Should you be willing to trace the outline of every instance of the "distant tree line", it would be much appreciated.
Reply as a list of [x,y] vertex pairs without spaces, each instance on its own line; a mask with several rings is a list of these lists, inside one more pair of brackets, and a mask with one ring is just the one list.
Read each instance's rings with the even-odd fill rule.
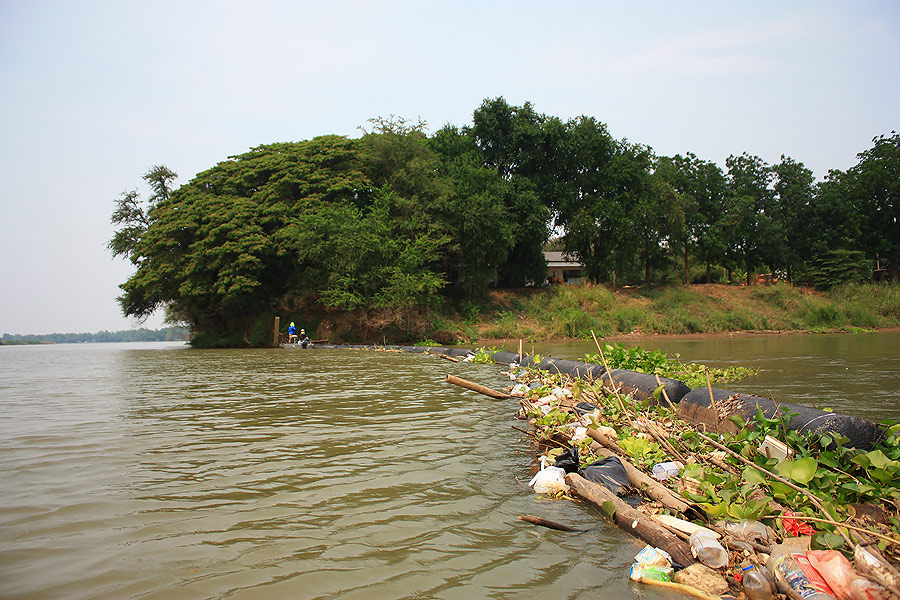
[[38,343],[89,343],[112,342],[178,341],[187,340],[190,332],[184,327],[177,326],[170,327],[153,330],[142,328],[131,330],[122,330],[113,332],[104,330],[94,333],[62,333],[40,334],[14,334],[4,333],[0,339],[0,343],[7,344]]
[[114,255],[127,257],[136,267],[119,300],[126,315],[145,316],[161,308],[196,332],[247,331],[273,308],[304,302],[345,310],[380,309],[399,318],[410,309],[428,306],[448,293],[476,299],[490,286],[514,287],[543,284],[547,270],[542,251],[549,240],[582,261],[586,278],[596,282],[654,282],[681,271],[680,281],[691,282],[691,265],[703,265],[708,282],[718,270],[749,276],[762,269],[796,282],[826,286],[833,282],[870,277],[876,259],[900,280],[900,188],[900,135],[880,136],[849,171],[831,171],[820,184],[803,164],[785,156],[775,166],[747,153],[729,156],[724,169],[693,154],[658,157],[650,147],[611,137],[604,124],[587,115],[566,121],[536,112],[530,103],[515,107],[500,98],[484,100],[467,127],[445,126],[429,137],[424,124],[395,117],[373,119],[361,139],[327,135],[306,141],[264,145],[225,160],[176,189],[171,185],[177,175],[165,166],[154,166],[143,176],[153,193],[144,201],[135,189],[120,196],[111,221],[119,227],[108,246]]

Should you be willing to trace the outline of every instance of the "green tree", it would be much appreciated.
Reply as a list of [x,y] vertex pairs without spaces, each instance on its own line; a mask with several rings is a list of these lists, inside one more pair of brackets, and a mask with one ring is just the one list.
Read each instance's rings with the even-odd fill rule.
[[781,261],[780,247],[781,235],[773,191],[769,188],[773,177],[771,169],[761,158],[745,153],[739,156],[730,155],[725,161],[728,168],[727,193],[724,213],[721,223],[725,238],[729,240],[728,255],[733,265],[742,265],[746,271],[749,285],[751,273],[764,263],[774,269]]
[[158,203],[167,200],[171,191],[171,184],[177,177],[176,173],[164,165],[154,165],[142,177],[150,187],[153,192],[146,202],[142,201],[137,190],[123,192],[116,202],[116,208],[111,218],[112,224],[119,227],[107,245],[114,257],[123,256],[136,265],[140,259],[138,252],[138,244],[150,225],[150,210]]
[[692,153],[670,157],[660,157],[657,161],[655,172],[675,189],[678,210],[683,217],[680,221],[673,220],[673,245],[681,249],[684,264],[686,284],[690,282],[689,256],[692,251],[697,258],[706,263],[707,283],[711,282],[711,265],[722,261],[725,250],[725,243],[721,234],[720,221],[723,215],[726,180],[720,168],[714,163],[702,160]]
[[846,173],[846,190],[854,210],[859,216],[861,248],[873,259],[877,257],[882,263],[889,266],[894,281],[900,282],[900,134],[893,132],[890,137],[880,136],[873,139],[873,147],[859,154],[857,164]]
[[774,178],[774,189],[781,240],[781,254],[782,264],[787,270],[789,280],[793,281],[793,273],[802,262],[804,250],[809,244],[809,235],[815,235],[815,231],[809,229],[810,208],[814,192],[814,179],[812,171],[789,157],[782,155],[780,163],[772,167]]

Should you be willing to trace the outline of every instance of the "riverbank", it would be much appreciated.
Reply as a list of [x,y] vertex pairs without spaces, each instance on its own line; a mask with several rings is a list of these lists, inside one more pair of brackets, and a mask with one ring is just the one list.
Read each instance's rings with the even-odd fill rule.
[[537,289],[491,291],[480,304],[468,303],[445,311],[433,319],[431,331],[425,337],[441,343],[512,339],[522,339],[530,342],[591,338],[591,332],[610,340],[662,335],[666,336],[755,334],[816,333],[840,331],[851,332],[900,327],[900,286],[881,284],[849,285],[827,292],[781,284],[770,286],[693,285],[656,288],[613,288],[602,285],[581,284]]

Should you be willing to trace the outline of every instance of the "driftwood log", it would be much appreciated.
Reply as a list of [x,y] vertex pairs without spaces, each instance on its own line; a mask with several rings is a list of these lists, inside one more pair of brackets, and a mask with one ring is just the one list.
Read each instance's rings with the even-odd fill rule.
[[473,383],[461,378],[460,378],[447,373],[446,382],[454,384],[496,399],[507,399],[512,397],[511,395],[497,391],[482,385]]
[[594,504],[606,514],[608,510],[603,508],[606,503],[615,509],[615,513],[612,519],[618,527],[651,545],[667,552],[672,557],[673,561],[685,567],[697,562],[691,554],[689,546],[675,535],[654,521],[648,516],[634,509],[602,485],[593,483],[574,473],[570,473],[565,478],[566,482],[577,495]]

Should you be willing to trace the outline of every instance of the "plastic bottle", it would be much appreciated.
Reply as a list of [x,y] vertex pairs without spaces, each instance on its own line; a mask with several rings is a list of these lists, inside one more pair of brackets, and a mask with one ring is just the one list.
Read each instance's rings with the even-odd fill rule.
[[745,594],[748,600],[772,600],[774,593],[774,589],[769,579],[765,577],[761,570],[753,565],[749,565],[742,569],[742,586]]
[[709,529],[701,528],[691,535],[689,539],[693,554],[705,565],[712,568],[721,568],[728,565],[729,557],[727,552],[717,540],[715,534]]
[[[805,554],[797,553],[790,553],[778,554],[773,552],[767,565],[774,577],[779,590],[795,600],[836,600],[820,575],[816,574],[821,581],[811,581],[800,562],[801,556],[804,563],[809,564]],[[810,572],[815,571],[809,566]]]
[[653,477],[661,481],[678,475],[680,470],[685,467],[682,463],[675,461],[668,461],[670,462],[665,462],[654,465],[652,472]]

